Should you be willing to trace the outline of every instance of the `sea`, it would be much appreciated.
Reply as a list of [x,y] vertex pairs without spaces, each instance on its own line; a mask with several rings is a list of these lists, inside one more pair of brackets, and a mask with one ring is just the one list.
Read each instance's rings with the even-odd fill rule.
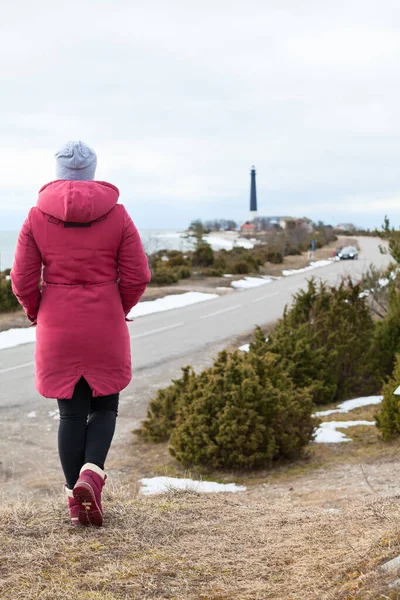
[[[146,252],[147,254],[151,254],[159,250],[165,249],[187,251],[193,247],[193,240],[186,237],[185,232],[171,229],[139,229],[139,233]],[[18,235],[18,231],[0,231],[0,271],[7,269],[12,267]]]

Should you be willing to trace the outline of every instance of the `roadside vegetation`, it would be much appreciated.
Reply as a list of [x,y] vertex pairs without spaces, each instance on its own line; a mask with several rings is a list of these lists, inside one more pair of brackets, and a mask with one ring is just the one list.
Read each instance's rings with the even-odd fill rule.
[[367,499],[333,511],[331,507],[296,508],[288,499],[254,500],[245,495],[172,492],[160,497],[136,497],[132,488],[106,485],[104,493],[105,524],[103,528],[74,529],[69,523],[64,499],[60,494],[43,497],[39,505],[27,499],[1,503],[0,516],[1,565],[0,596],[3,600],[196,600],[311,600],[396,600],[398,592],[389,586],[397,576],[380,571],[379,564],[400,553],[400,509],[397,499]]
[[7,269],[0,272],[0,312],[10,312],[18,310],[21,308],[17,300],[12,291],[11,285],[11,281],[9,277],[11,269]]
[[264,468],[286,459],[300,458],[313,437],[317,422],[313,415],[317,407],[357,397],[380,393],[384,384],[385,399],[376,420],[384,441],[400,435],[400,406],[392,391],[400,384],[400,365],[392,374],[400,348],[400,301],[398,268],[400,257],[397,233],[391,233],[388,221],[381,235],[387,239],[394,262],[385,274],[370,270],[362,281],[354,285],[350,279],[342,280],[336,288],[309,279],[308,287],[295,295],[291,306],[286,308],[284,314],[266,338],[262,330],[257,328],[248,353],[237,351],[221,353],[210,368],[197,374],[189,367],[184,368],[182,377],[160,391],[150,403],[147,418],[136,432],[146,441],[167,442],[170,454],[185,466],[204,467],[210,469],[251,469]]
[[235,222],[225,221],[218,221],[202,223],[199,219],[190,224],[188,236],[193,239],[194,247],[192,251],[183,252],[175,250],[160,250],[151,254],[149,260],[152,273],[152,285],[170,285],[191,277],[220,277],[226,274],[238,275],[257,274],[261,267],[270,264],[283,264],[285,256],[296,256],[300,255],[308,250],[312,239],[314,239],[316,250],[335,241],[337,237],[332,227],[321,224],[315,224],[312,231],[293,220],[288,220],[284,230],[277,226],[264,231],[260,230],[251,235],[255,241],[254,248],[247,248],[236,246],[229,250],[222,249],[215,252],[204,237],[213,231],[230,230],[228,226],[236,226]]
[[[377,457],[390,461],[389,469],[397,461],[400,443],[400,411],[393,391],[400,382],[399,265],[396,261],[386,274],[372,270],[356,285],[345,279],[335,288],[310,280],[306,289],[297,294],[280,321],[267,332],[257,327],[248,354],[234,350],[221,353],[210,368],[196,374],[190,366],[183,369],[182,376],[157,394],[132,448],[153,456],[159,473],[180,476],[188,475],[184,465],[196,465],[190,473],[249,485],[246,494],[203,494],[171,491],[157,498],[138,495],[138,484],[121,486],[110,479],[104,489],[105,527],[76,529],[70,525],[65,500],[58,491],[37,501],[15,499],[10,505],[6,490],[0,500],[0,597],[4,600],[128,600],[200,600],[311,600],[399,600],[399,590],[394,586],[399,574],[383,572],[380,565],[400,554],[399,497],[379,497],[362,468]],[[351,428],[352,444],[310,444],[315,426],[331,416],[312,417],[316,409],[333,409],[339,401],[382,390],[385,398],[377,416],[379,428],[362,426]],[[331,480],[324,482],[326,464],[350,485],[349,465],[363,472],[363,497],[335,497]],[[362,406],[352,411],[352,418],[371,421],[377,411],[376,406]],[[296,492],[301,476],[315,472],[303,485],[303,504]],[[168,444],[171,450],[170,461],[160,465]],[[344,413],[333,415],[336,421],[348,419]],[[379,464],[380,481],[385,477]],[[283,482],[275,494],[273,486]]]

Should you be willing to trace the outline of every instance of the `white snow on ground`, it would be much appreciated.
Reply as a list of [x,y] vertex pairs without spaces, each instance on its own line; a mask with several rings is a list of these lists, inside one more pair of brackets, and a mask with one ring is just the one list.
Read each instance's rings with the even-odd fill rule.
[[161,312],[194,304],[200,302],[211,300],[220,297],[216,294],[212,294],[197,292],[186,292],[188,293],[169,295],[153,301],[147,301],[141,302],[130,311],[128,318],[133,318]]
[[250,344],[248,343],[246,344],[245,344],[239,347],[238,350],[245,352],[249,352],[250,348]]
[[207,493],[225,492],[239,492],[246,491],[246,486],[239,486],[233,483],[227,484],[221,484],[221,483],[180,478],[175,478],[163,476],[158,477],[148,478],[143,478],[138,481],[142,484],[140,492],[145,495],[149,495],[163,493],[174,490],[184,490]]
[[252,288],[271,283],[275,280],[269,276],[265,276],[260,278],[252,277],[246,277],[243,279],[231,282],[231,286],[237,289],[247,289]]
[[59,410],[57,408],[56,410],[50,411],[48,411],[48,416],[54,420],[59,420],[60,418]]
[[35,327],[29,327],[27,328],[15,328],[0,332],[0,350],[36,341],[36,331]]
[[[243,345],[238,348],[239,351],[248,352],[249,352],[250,348],[250,343],[248,343]],[[265,341],[268,341],[269,338],[267,337],[266,336]]]
[[[239,232],[233,231],[222,231],[220,232],[214,232],[203,236],[203,239],[210,244],[213,250],[217,251],[222,249],[231,250],[235,247],[243,247],[249,249],[253,248],[256,243],[256,239],[248,239],[240,237]],[[194,246],[195,242],[193,237],[188,236],[188,232],[171,232],[167,233],[160,233],[155,236],[155,240],[180,240],[183,246],[192,247]]]
[[[379,288],[382,288],[388,286],[390,282],[390,279],[394,279],[399,270],[397,268],[396,270],[390,273],[389,278],[382,278],[378,280],[378,284]],[[371,290],[365,290],[359,294],[359,298],[367,297],[376,290],[372,289],[369,289]]]
[[157,233],[155,237],[159,238],[172,239],[178,239],[186,236],[187,235],[183,232],[169,232],[167,233]]
[[231,232],[234,235],[230,235],[230,232],[221,232],[222,233],[217,233],[205,235],[203,239],[208,242],[211,246],[213,250],[217,251],[221,249],[231,250],[235,247],[242,247],[247,249],[251,249],[254,247],[256,240],[254,239],[247,239],[238,237],[236,232]]
[[37,414],[36,415],[36,411],[32,411],[26,415],[28,416],[26,417],[31,418],[36,418]]
[[367,421],[362,420],[358,421],[334,421],[321,423],[320,427],[316,431],[314,442],[319,443],[333,443],[348,442],[352,441],[351,438],[347,438],[343,432],[337,431],[337,427],[341,429],[361,425],[369,425],[373,426],[376,424],[372,421]]
[[[132,309],[127,318],[133,318],[161,312],[194,304],[218,298],[218,294],[212,294],[196,292],[186,292],[188,293],[171,295],[152,301],[141,302]],[[34,327],[27,327],[29,328],[11,329],[6,331],[0,332],[0,350],[36,341],[36,332]]]
[[326,416],[337,413],[347,413],[352,410],[361,407],[371,405],[376,405],[382,403],[383,396],[369,396],[367,397],[362,397],[349,400],[341,403],[334,409],[317,412],[313,415],[319,417]]
[[283,276],[288,276],[295,275],[300,273],[305,272],[318,268],[326,266],[331,265],[333,261],[329,260],[321,260],[319,261],[311,262],[309,266],[299,269],[285,270],[281,271]]

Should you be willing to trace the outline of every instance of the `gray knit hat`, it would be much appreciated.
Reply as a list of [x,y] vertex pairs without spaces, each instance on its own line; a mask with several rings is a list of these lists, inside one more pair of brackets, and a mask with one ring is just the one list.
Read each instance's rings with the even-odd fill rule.
[[57,179],[68,180],[94,180],[97,163],[97,157],[95,151],[81,141],[69,141],[55,154],[56,158],[56,173]]

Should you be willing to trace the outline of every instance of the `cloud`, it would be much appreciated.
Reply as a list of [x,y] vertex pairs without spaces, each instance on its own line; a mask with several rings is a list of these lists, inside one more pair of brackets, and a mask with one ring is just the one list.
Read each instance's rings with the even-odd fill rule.
[[[142,227],[174,222],[178,228],[186,225],[188,216],[246,218],[248,209],[249,167],[254,163],[257,168],[260,211],[267,214],[280,212],[324,214],[340,221],[354,209],[354,219],[361,223],[380,221],[382,209],[398,212],[395,199],[400,193],[400,123],[397,116],[400,99],[400,81],[396,78],[400,56],[399,28],[400,6],[392,0],[383,0],[378,7],[370,0],[309,1],[305,6],[291,0],[251,0],[247,3],[205,0],[197,4],[175,0],[138,3],[126,0],[72,1],[65,5],[43,0],[36,5],[24,0],[3,7],[0,29],[0,73],[3,85],[0,100],[0,221],[20,227],[20,212],[33,203],[39,187],[54,176],[54,151],[68,139],[83,139],[95,148],[99,157],[97,177],[111,180],[120,187],[123,201],[140,208]],[[363,198],[371,198],[365,211]]]

